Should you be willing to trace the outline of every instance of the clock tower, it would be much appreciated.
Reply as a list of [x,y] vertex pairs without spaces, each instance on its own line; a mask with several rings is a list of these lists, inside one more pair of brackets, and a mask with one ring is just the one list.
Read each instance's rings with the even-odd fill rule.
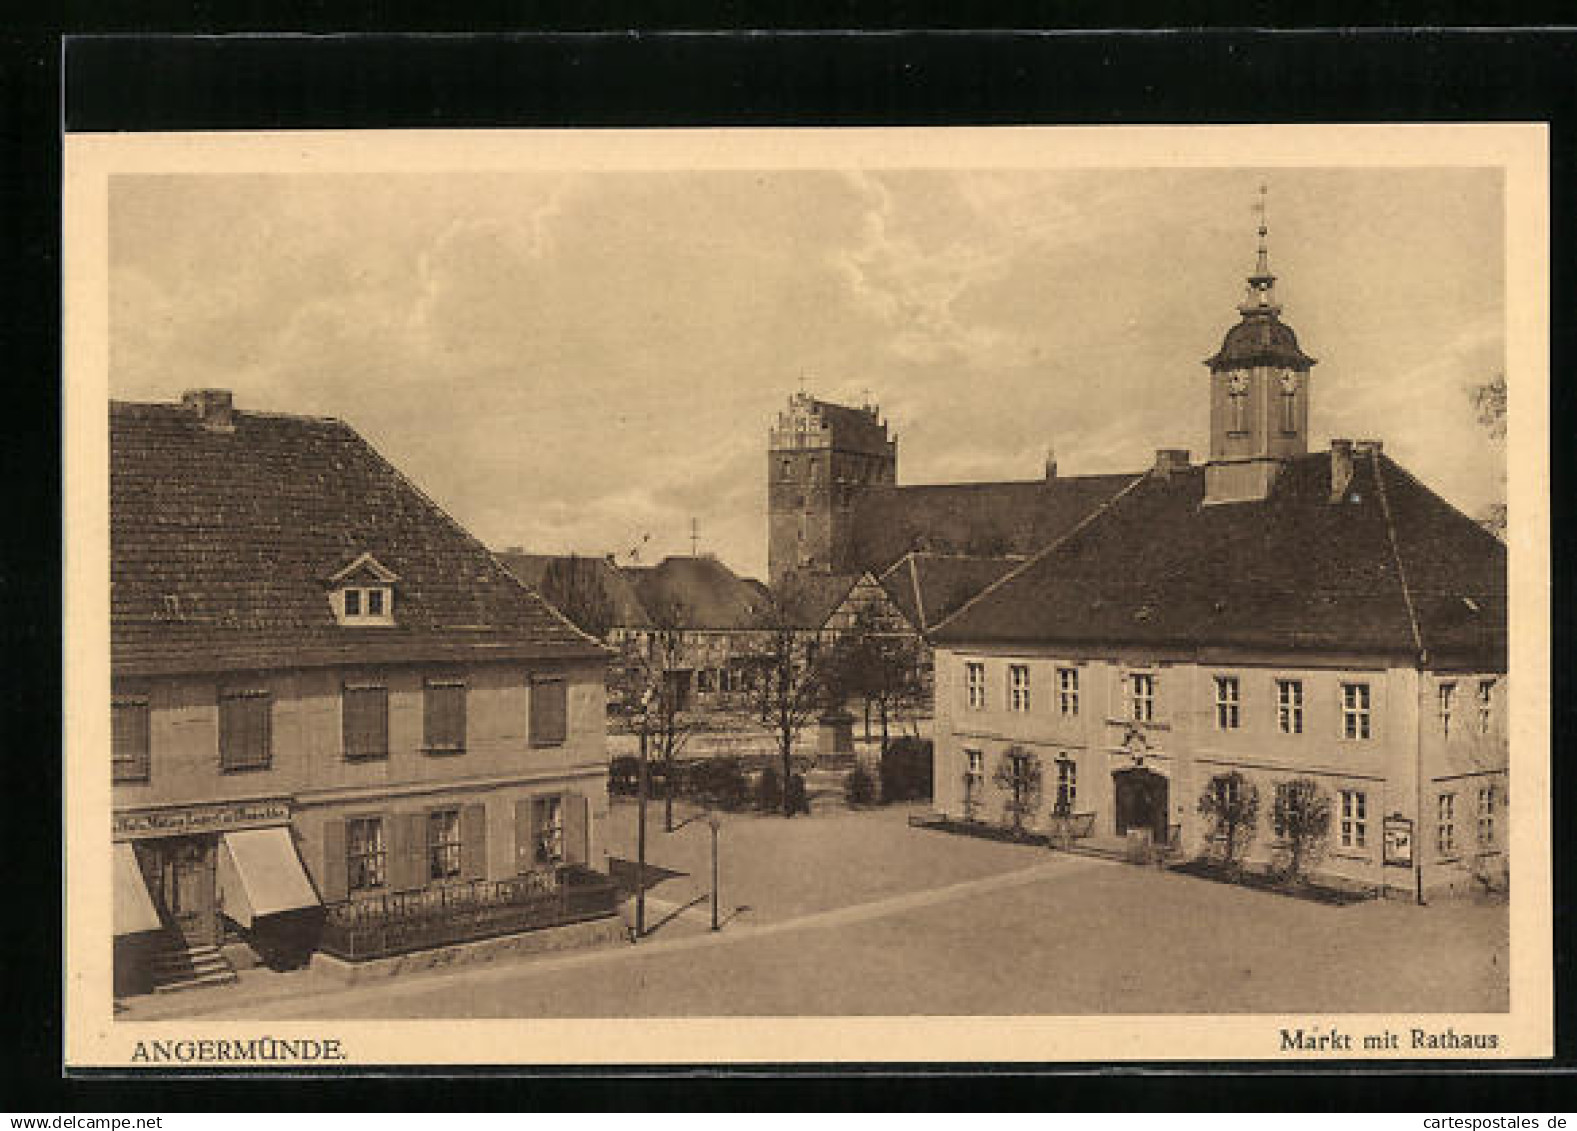
[[1210,371],[1210,438],[1205,497],[1206,504],[1254,501],[1268,497],[1283,461],[1306,453],[1311,370],[1316,361],[1300,350],[1294,330],[1280,320],[1281,307],[1274,298],[1275,277],[1269,269],[1263,185],[1261,190],[1258,257],[1254,273],[1249,276],[1246,300],[1238,307],[1242,320],[1228,331],[1218,352],[1205,362]]

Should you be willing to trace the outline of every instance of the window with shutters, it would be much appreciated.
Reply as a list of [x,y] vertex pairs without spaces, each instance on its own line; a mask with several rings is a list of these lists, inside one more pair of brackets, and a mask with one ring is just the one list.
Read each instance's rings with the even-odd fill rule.
[[271,764],[271,730],[272,696],[267,689],[228,689],[220,695],[219,746],[221,770],[236,771],[267,769]]
[[428,878],[432,880],[443,880],[459,878],[462,872],[462,836],[461,815],[459,809],[444,809],[429,812],[427,823],[427,844]]
[[533,799],[532,816],[533,862],[539,866],[553,866],[564,862],[564,813],[562,797],[554,796]]
[[567,699],[566,682],[561,678],[541,678],[530,681],[530,744],[538,747],[563,745],[567,735]]
[[387,687],[380,683],[366,682],[346,682],[342,690],[342,734],[343,756],[348,760],[374,760],[388,758],[388,718],[389,708]]
[[466,684],[462,679],[446,678],[428,678],[424,684],[423,706],[424,748],[429,754],[459,754],[464,752],[466,743]]
[[380,817],[350,818],[346,823],[347,885],[351,892],[374,890],[384,887],[387,882],[387,852],[384,820]]
[[150,712],[148,699],[144,697],[116,696],[112,702],[112,782],[147,782],[150,778]]

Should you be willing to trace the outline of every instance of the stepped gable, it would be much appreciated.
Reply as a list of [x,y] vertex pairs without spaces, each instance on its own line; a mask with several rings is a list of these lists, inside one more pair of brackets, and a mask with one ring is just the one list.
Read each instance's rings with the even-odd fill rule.
[[895,563],[879,579],[882,586],[907,619],[923,633],[928,632],[986,587],[1023,563],[1025,557],[988,557],[911,552]]
[[855,505],[849,567],[882,573],[909,552],[979,556],[1030,555],[1056,539],[1134,480],[1134,474],[1074,476],[1018,482],[906,486],[873,485],[862,489]]
[[[606,653],[506,571],[487,550],[349,427],[336,420],[233,411],[224,397],[224,424],[207,427],[189,405],[113,402],[109,412],[112,657],[117,674],[478,658],[598,658]],[[393,627],[342,627],[330,607],[328,580],[366,553],[395,575]]]
[[1331,456],[1319,452],[1287,461],[1269,496],[1260,501],[1205,506],[1203,468],[1145,477],[1037,556],[983,591],[937,629],[938,643],[1067,643],[1263,647],[1424,657],[1431,665],[1500,670],[1506,659],[1505,547],[1377,450],[1357,454],[1351,482],[1338,502],[1331,502]]

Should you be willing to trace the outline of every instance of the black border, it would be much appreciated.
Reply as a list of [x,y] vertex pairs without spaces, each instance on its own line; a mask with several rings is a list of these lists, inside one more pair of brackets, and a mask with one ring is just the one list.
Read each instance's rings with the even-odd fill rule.
[[[28,678],[8,688],[7,796],[14,813],[61,813],[53,750],[59,750],[59,416],[59,337],[59,130],[545,126],[993,124],[1538,120],[1552,123],[1552,498],[1571,498],[1570,457],[1554,438],[1570,435],[1572,335],[1572,181],[1577,39],[1571,30],[1213,30],[1157,34],[906,31],[929,22],[914,4],[890,13],[883,33],[697,34],[623,31],[604,5],[538,17],[537,26],[579,29],[568,35],[172,39],[146,35],[146,19],[109,12],[76,28],[115,36],[61,40],[58,28],[23,24],[4,41],[5,217],[23,307],[14,316],[7,466],[14,489],[6,568],[0,576],[8,657]],[[1344,1087],[1282,1065],[1065,1066],[1053,1080],[1019,1066],[799,1066],[549,1072],[481,1069],[440,1074],[486,1080],[495,1109],[539,1110],[551,1106],[693,1110],[815,1106],[935,1110],[988,1103],[1175,1108],[1189,1103],[1254,1111],[1396,1106],[1417,1110],[1561,1107],[1565,1082],[1544,1065],[1498,1066],[1466,1078],[1457,1064],[1303,1066],[1314,1072],[1343,1071]],[[453,1109],[475,1102],[415,1072],[389,1070],[360,1078],[269,1075],[266,1095],[255,1080],[170,1073],[156,1079],[84,1072],[61,1082],[59,840],[12,836],[8,853],[31,904],[3,933],[13,978],[14,1053],[7,1075],[32,1081],[29,1102],[45,1110],[192,1110],[273,1103],[313,1107],[330,1092],[352,1109],[419,1108],[422,1093]],[[1565,609],[1574,535],[1558,509],[1552,537],[1558,603],[1553,672],[1556,863],[1571,859],[1572,774],[1561,749],[1574,717]],[[1556,868],[1558,1063],[1573,1063],[1570,868]],[[221,17],[199,2],[175,7],[174,25],[205,33],[281,25],[272,5]],[[290,31],[385,27],[388,12],[329,13],[309,3]],[[1377,24],[1399,20],[1396,4],[1326,4],[1299,16]],[[1121,6],[1081,4],[1058,13],[1065,27],[1099,28],[1125,16]],[[668,27],[737,26],[748,14],[729,6],[703,20],[669,15]],[[509,27],[520,11],[467,16],[468,27]],[[1217,22],[1263,23],[1262,4],[1220,17]],[[1472,6],[1437,4],[1420,18],[1437,24]],[[803,11],[779,25],[812,26]]]

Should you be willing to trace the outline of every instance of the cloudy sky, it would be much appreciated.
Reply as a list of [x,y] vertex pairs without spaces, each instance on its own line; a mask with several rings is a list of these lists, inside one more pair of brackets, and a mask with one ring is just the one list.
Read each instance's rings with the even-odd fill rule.
[[[779,406],[801,385],[826,399],[877,399],[898,434],[900,483],[1034,478],[1053,444],[1064,474],[1139,470],[1159,447],[1206,448],[1205,359],[1233,322],[1253,256],[1257,170],[997,171],[582,172],[115,176],[110,193],[111,394],[122,399],[176,400],[187,387],[231,387],[239,408],[342,417],[490,546],[623,556],[647,536],[642,560],[688,551],[690,518],[698,520],[702,546],[746,574],[765,571],[765,435]],[[1315,358],[1311,435],[1384,438],[1389,453],[1473,515],[1504,495],[1504,456],[1478,428],[1466,390],[1504,368],[1502,182],[1498,170],[1281,170],[1269,173],[1271,251],[1286,319]]]

